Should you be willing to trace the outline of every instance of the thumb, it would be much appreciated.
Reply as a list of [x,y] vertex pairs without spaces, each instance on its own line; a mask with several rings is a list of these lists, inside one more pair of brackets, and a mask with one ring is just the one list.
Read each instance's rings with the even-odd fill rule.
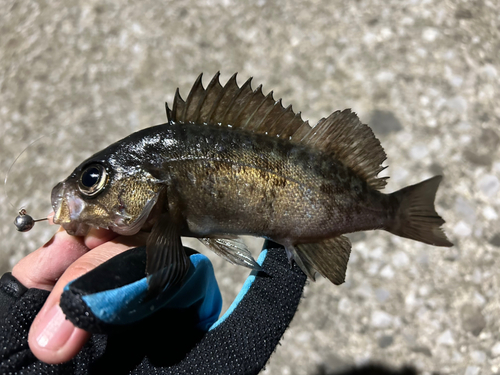
[[65,286],[71,281],[81,276],[118,254],[127,250],[144,244],[146,239],[145,232],[132,237],[118,237],[99,246],[83,255],[68,267],[57,282],[42,308],[33,322],[29,333],[28,342],[31,350],[39,360],[51,364],[66,362],[77,354],[90,337],[89,333],[76,327],[66,318],[59,305],[61,295]]

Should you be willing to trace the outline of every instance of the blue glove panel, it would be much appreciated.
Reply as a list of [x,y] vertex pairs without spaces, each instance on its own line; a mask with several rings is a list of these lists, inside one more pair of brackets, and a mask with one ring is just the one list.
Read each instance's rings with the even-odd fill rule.
[[[155,299],[143,303],[143,299],[146,294],[148,285],[146,277],[127,285],[113,289],[81,296],[83,300],[95,316],[103,322],[109,324],[130,324],[140,320],[150,315],[155,311],[166,306],[171,309],[184,309],[196,306],[199,318],[198,328],[205,331],[218,319],[222,306],[222,298],[214,274],[212,265],[208,258],[201,254],[190,255],[191,267],[182,285],[178,287],[169,288]],[[73,281],[65,287],[65,291],[70,291]],[[85,275],[81,277],[89,277]]]
[[206,332],[219,316],[222,306],[222,297],[213,270],[212,264],[206,256],[196,253],[190,249],[186,249],[190,254],[191,266],[182,285],[170,287],[154,299],[144,302],[148,286],[147,279],[144,274],[146,255],[144,247],[130,250],[111,259],[90,272],[71,282],[65,287],[61,300],[61,307],[71,322],[91,332],[106,332],[117,327],[141,321],[161,309],[166,308],[170,310],[188,310],[197,314],[197,329]]

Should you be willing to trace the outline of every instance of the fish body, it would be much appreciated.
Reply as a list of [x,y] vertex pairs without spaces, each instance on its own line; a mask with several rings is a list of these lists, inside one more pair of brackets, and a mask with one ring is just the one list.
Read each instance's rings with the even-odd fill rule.
[[351,245],[342,234],[364,230],[383,229],[401,236],[440,246],[452,246],[440,228],[444,222],[434,210],[433,203],[440,180],[439,176],[391,194],[380,193],[386,179],[377,177],[386,155],[370,129],[349,110],[335,112],[312,128],[289,108],[284,108],[269,95],[264,96],[260,89],[250,90],[250,80],[239,88],[234,75],[223,88],[216,75],[205,90],[201,84],[201,75],[184,102],[177,93],[172,111],[167,107],[167,123],[139,131],[97,153],[82,163],[68,178],[53,189],[52,202],[55,213],[54,222],[61,224],[70,234],[84,235],[91,226],[107,228],[124,235],[132,235],[141,230],[151,230],[147,245],[151,295],[156,294],[168,284],[180,282],[189,266],[180,241],[180,235],[198,237],[215,252],[232,262],[252,268],[259,267],[243,244],[234,236],[249,235],[267,238],[284,245],[289,256],[313,279],[316,270],[337,284],[343,282]]
[[183,204],[183,217],[186,221],[185,226],[192,235],[206,237],[217,234],[250,235],[268,238],[283,244],[289,238],[294,243],[305,243],[358,230],[375,229],[377,220],[383,222],[388,213],[381,205],[390,199],[373,189],[369,189],[366,183],[338,161],[331,161],[326,155],[311,148],[282,139],[219,126],[200,126],[196,124],[172,124],[162,125],[169,130],[163,133],[169,145],[158,159],[163,159],[162,170],[166,174],[159,179],[169,180],[167,196],[175,195]]

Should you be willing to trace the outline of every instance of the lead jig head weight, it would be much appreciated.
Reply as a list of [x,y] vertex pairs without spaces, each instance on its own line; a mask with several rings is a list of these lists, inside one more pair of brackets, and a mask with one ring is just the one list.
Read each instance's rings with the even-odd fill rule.
[[35,223],[41,221],[48,220],[48,218],[46,218],[35,220],[29,215],[28,215],[26,210],[22,208],[19,212],[19,214],[16,218],[14,222],[15,225],[17,230],[21,232],[26,232],[32,229]]

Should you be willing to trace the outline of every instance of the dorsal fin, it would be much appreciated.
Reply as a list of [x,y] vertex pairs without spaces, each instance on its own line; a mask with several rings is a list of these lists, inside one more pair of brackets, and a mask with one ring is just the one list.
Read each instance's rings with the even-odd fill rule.
[[240,87],[238,86],[235,73],[222,88],[219,80],[220,73],[216,73],[206,89],[202,86],[202,74],[198,77],[185,102],[177,89],[171,111],[166,104],[166,109],[168,121],[186,122],[227,125],[246,129],[255,133],[264,133],[269,135],[290,138],[300,126],[310,127],[307,123],[302,120],[300,114],[295,114],[291,106],[284,108],[280,100],[274,100],[272,92],[265,96],[262,92],[262,85],[255,90],[251,89],[251,77]]
[[358,116],[349,109],[334,112],[329,117],[321,119],[315,127],[309,130],[303,127],[296,132],[292,137],[292,141],[305,144],[328,153],[332,153],[340,160],[368,183],[372,188],[381,189],[385,186],[387,177],[378,178],[377,175],[386,168],[381,165],[386,159],[386,155],[379,141],[375,136],[370,128],[359,120]]
[[185,101],[181,97],[179,92],[179,88],[177,88],[176,91],[174,98],[172,109],[170,113],[171,115],[171,121],[175,121],[176,117],[181,117],[184,112],[184,109],[186,105]]
[[312,129],[308,122],[302,120],[300,113],[295,114],[291,106],[284,108],[280,100],[274,100],[272,91],[264,96],[261,85],[252,91],[250,78],[240,87],[237,83],[235,73],[223,87],[219,82],[220,73],[216,73],[206,89],[202,83],[202,74],[198,77],[185,102],[177,89],[171,111],[166,105],[168,121],[214,124],[236,127],[258,133],[289,139],[296,143],[302,143],[334,155],[375,189],[382,189],[386,184],[387,177],[378,178],[377,175],[384,169],[381,165],[387,157],[380,143],[368,126],[361,123],[357,115],[349,110],[337,111],[322,119]]

